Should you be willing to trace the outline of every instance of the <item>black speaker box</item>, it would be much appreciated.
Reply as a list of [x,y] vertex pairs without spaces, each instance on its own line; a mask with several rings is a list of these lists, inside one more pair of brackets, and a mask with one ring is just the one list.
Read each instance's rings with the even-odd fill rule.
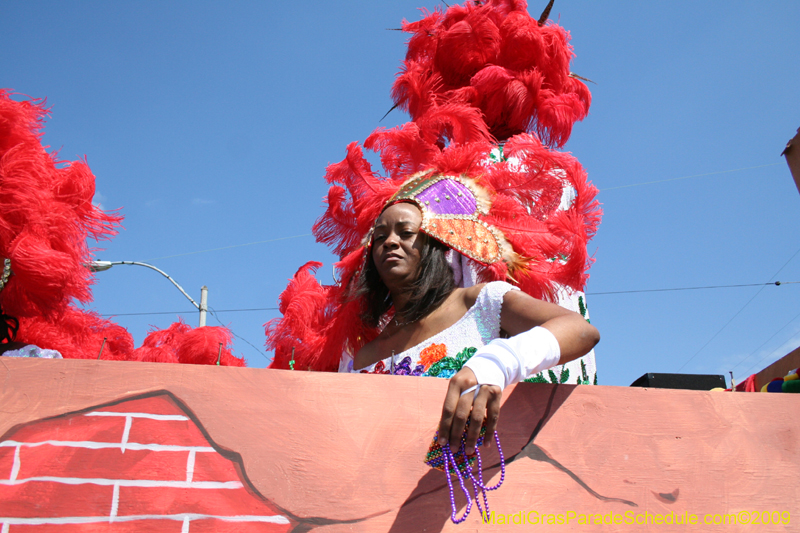
[[659,373],[646,373],[631,384],[631,387],[642,387],[672,389],[699,390],[710,390],[719,387],[726,388],[726,383],[724,375],[675,374]]

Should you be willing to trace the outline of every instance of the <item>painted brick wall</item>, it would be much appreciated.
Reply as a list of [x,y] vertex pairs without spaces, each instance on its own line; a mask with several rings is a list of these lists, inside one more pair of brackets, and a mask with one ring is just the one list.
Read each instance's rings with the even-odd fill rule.
[[77,531],[116,532],[141,531],[186,533],[239,531],[284,532],[296,525],[268,502],[247,488],[234,463],[215,450],[192,419],[166,395],[124,402],[85,413],[44,420],[18,428],[0,443],[0,533],[43,532],[69,533]]

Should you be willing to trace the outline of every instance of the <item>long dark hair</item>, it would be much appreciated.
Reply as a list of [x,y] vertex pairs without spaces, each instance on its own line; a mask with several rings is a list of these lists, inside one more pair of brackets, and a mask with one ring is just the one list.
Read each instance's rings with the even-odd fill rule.
[[[456,287],[453,277],[453,272],[446,258],[447,246],[421,232],[418,238],[424,239],[420,257],[419,270],[416,279],[409,288],[410,297],[405,307],[394,312],[402,314],[405,321],[412,322],[423,318],[439,307]],[[354,297],[364,297],[365,304],[362,319],[369,327],[378,327],[383,316],[393,305],[389,291],[381,279],[370,251],[367,255],[366,263],[355,284]]]

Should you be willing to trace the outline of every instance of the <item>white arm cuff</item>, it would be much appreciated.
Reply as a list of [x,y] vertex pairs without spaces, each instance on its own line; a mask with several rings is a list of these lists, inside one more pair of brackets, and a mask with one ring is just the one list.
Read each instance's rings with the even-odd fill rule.
[[557,339],[547,328],[536,327],[531,330],[522,333],[508,339],[496,339],[480,349],[464,365],[472,370],[481,385],[497,385],[504,389],[505,387],[558,364],[560,357],[560,349]]

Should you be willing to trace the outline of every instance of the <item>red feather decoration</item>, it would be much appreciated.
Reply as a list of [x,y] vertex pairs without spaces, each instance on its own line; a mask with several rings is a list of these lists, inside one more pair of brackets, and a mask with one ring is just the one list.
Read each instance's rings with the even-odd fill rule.
[[[297,369],[336,371],[343,346],[342,330],[349,331],[357,330],[352,322],[342,329],[341,318],[352,313],[341,312],[348,307],[343,304],[341,290],[335,286],[320,286],[313,274],[322,264],[318,262],[310,262],[299,269],[279,299],[279,309],[284,317],[272,320],[265,324],[268,349],[273,349],[275,353],[271,368],[290,369],[290,363]],[[327,352],[334,335],[340,342],[333,357]]]
[[41,145],[42,130],[48,112],[41,100],[16,101],[11,99],[9,91],[0,89],[0,259],[10,258],[12,274],[0,294],[0,307],[7,313],[19,319],[20,327],[16,337],[17,341],[59,351],[65,358],[116,360],[134,360],[215,364],[222,348],[220,365],[244,366],[244,360],[233,356],[230,350],[231,332],[225,328],[208,327],[193,329],[180,322],[163,331],[152,331],[139,350],[134,350],[133,340],[126,329],[92,312],[77,308],[72,301],[91,302],[93,275],[86,266],[93,258],[86,239],[108,239],[117,233],[122,217],[115,213],[105,213],[92,203],[95,192],[95,178],[85,160],[71,162],[60,160]]
[[222,366],[233,366],[242,367],[246,365],[244,359],[235,357],[231,351],[232,333],[225,327],[207,327],[191,328],[180,319],[164,330],[151,330],[141,346],[135,350],[135,357],[137,361],[213,365],[218,363]]
[[[289,368],[293,356],[295,369],[336,371],[343,352],[354,354],[379,332],[365,327],[361,319],[361,301],[350,296],[349,282],[357,277],[365,256],[365,239],[387,201],[409,176],[421,172],[472,177],[485,190],[492,204],[483,220],[501,230],[523,263],[509,266],[503,260],[478,268],[481,281],[510,280],[533,297],[554,300],[559,287],[583,290],[590,261],[585,246],[595,232],[601,215],[595,189],[587,180],[585,171],[572,156],[551,149],[566,143],[574,123],[586,117],[592,99],[587,87],[570,75],[569,66],[573,53],[566,30],[552,23],[541,25],[527,13],[526,2],[517,0],[486,0],[423,13],[423,20],[411,23],[403,20],[403,31],[410,34],[407,55],[391,91],[395,104],[410,114],[412,122],[390,129],[378,129],[365,140],[364,147],[379,153],[385,176],[373,171],[356,142],[349,145],[344,161],[328,166],[326,179],[330,184],[326,211],[312,228],[318,241],[329,245],[341,259],[335,266],[341,284],[322,287],[312,275],[321,263],[308,263],[299,270],[279,298],[282,317],[266,323],[267,347],[276,351],[272,368]],[[496,140],[505,141],[504,157],[490,164],[497,151]]]
[[42,128],[47,112],[43,101],[14,101],[7,90],[0,90],[0,257],[11,259],[13,275],[0,295],[0,304],[7,313],[17,317],[50,316],[63,312],[73,299],[83,302],[91,301],[92,275],[84,265],[92,259],[85,238],[109,238],[117,232],[122,217],[100,211],[91,203],[94,192],[94,177],[85,162],[65,162],[46,152],[41,144]]
[[422,138],[418,124],[411,122],[389,130],[379,129],[372,133],[364,142],[365,148],[379,153],[383,167],[391,179],[402,182],[408,176],[423,170],[428,164],[440,151],[436,145]]
[[129,359],[133,352],[133,341],[125,329],[93,313],[77,309],[72,301],[91,302],[92,274],[84,265],[92,259],[86,240],[88,236],[96,240],[116,235],[122,217],[112,213],[105,213],[92,204],[94,193],[94,177],[85,161],[68,162],[59,160],[41,145],[43,126],[48,112],[42,100],[15,101],[8,90],[0,89],[0,258],[11,260],[12,274],[0,295],[0,308],[21,321],[16,341],[59,351],[66,358],[97,358],[105,337],[104,355],[109,359]]
[[467,2],[450,7],[444,14],[440,11],[428,12],[421,21],[413,23],[404,22],[403,31],[411,34],[406,59],[393,87],[392,96],[397,105],[408,112],[415,122],[424,123],[426,114],[448,104],[468,104],[483,114],[490,133],[500,141],[522,132],[536,132],[549,146],[563,146],[570,134],[573,123],[586,117],[591,101],[588,90],[583,83],[570,76],[569,64],[574,55],[567,31],[555,24],[541,25],[527,13],[525,2],[504,1]]

